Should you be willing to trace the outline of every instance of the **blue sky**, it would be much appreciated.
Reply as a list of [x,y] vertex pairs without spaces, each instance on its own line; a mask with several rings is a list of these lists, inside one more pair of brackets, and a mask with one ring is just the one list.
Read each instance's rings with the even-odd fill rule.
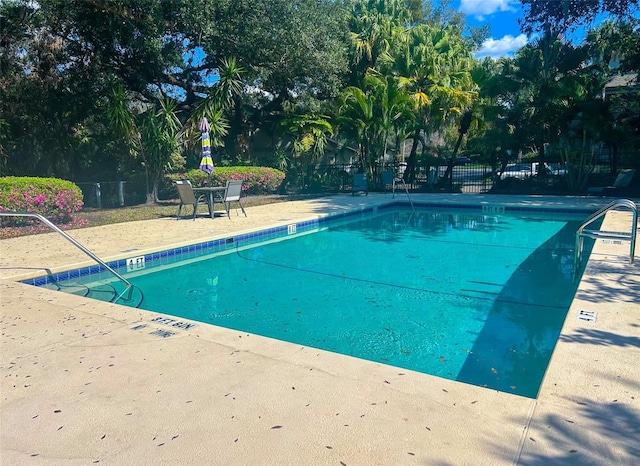
[[[532,39],[521,32],[518,19],[523,17],[522,3],[518,0],[455,0],[452,6],[466,15],[466,21],[469,26],[483,26],[488,24],[491,29],[490,36],[484,43],[476,56],[477,58],[488,56],[495,58],[504,57],[512,57],[517,50]],[[578,28],[571,36],[572,40],[579,42],[583,40],[587,28]],[[603,19],[604,14],[596,18],[596,24]]]
[[522,17],[522,6],[519,0],[456,0],[452,6],[466,15],[466,21],[469,26],[490,26],[490,36],[484,43],[476,57],[490,56],[496,58],[503,56],[513,56],[514,52],[528,42],[527,36],[519,31],[518,18]]
[[[489,56],[495,58],[506,56],[512,57],[517,50],[536,37],[528,37],[520,31],[518,21],[523,15],[522,3],[518,0],[454,0],[451,6],[466,15],[466,21],[469,26],[475,26],[490,25],[490,37],[484,42],[480,51],[475,55],[479,58]],[[583,42],[587,27],[579,27],[567,37],[574,42]],[[593,26],[605,19],[607,15],[603,14],[596,17]]]

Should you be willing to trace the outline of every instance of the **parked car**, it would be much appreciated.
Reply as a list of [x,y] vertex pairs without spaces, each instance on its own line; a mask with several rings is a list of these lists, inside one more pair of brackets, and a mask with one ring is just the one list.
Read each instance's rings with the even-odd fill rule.
[[510,164],[505,167],[504,171],[500,174],[500,179],[504,179],[512,177],[519,179],[524,179],[533,175],[532,164],[522,164]]
[[[502,179],[513,177],[519,179],[523,179],[538,174],[538,168],[539,162],[529,164],[525,163],[507,165],[500,177]],[[549,164],[545,163],[545,169],[548,175],[563,176],[567,173],[566,169],[563,165],[555,163]]]

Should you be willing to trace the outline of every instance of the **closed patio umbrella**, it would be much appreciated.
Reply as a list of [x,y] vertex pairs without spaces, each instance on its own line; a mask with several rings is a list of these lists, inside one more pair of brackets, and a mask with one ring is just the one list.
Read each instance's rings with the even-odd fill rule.
[[209,124],[206,118],[207,117],[203,117],[200,124],[200,130],[202,134],[202,157],[199,168],[203,171],[209,175],[209,184],[210,182],[210,175],[215,171],[215,167],[211,155],[211,147],[209,134],[210,128]]

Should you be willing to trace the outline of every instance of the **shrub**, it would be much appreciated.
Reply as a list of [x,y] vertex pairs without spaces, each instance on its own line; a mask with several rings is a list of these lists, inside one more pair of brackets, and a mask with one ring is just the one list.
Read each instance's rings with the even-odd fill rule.
[[[210,186],[224,186],[228,180],[243,180],[243,192],[248,195],[255,195],[275,193],[286,176],[282,171],[273,168],[263,167],[241,166],[234,167],[216,167],[215,172],[211,175]],[[183,179],[188,179],[196,187],[201,187],[209,185],[209,175],[199,169],[193,169],[186,172],[167,175],[166,179],[170,185],[175,181]]]
[[[20,177],[1,177],[0,182],[0,211],[14,211],[38,213],[50,220],[65,224],[72,220],[72,215],[83,207],[83,199],[81,190],[73,182],[52,178]],[[21,223],[17,217],[13,223]]]

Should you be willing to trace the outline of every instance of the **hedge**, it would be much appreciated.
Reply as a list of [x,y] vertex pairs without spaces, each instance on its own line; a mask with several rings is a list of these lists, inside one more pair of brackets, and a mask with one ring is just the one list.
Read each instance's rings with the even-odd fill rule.
[[54,178],[20,177],[1,177],[0,182],[0,211],[11,211],[32,212],[40,214],[50,220],[66,224],[72,220],[72,215],[83,207],[83,198],[81,190],[72,182]]
[[215,172],[210,175],[210,180],[208,174],[199,169],[193,169],[186,172],[167,175],[166,179],[169,184],[173,185],[173,181],[188,179],[194,187],[213,186],[224,186],[228,180],[243,180],[243,193],[249,195],[256,195],[273,193],[277,192],[285,176],[284,172],[273,168],[248,166],[238,166],[236,167],[216,167]]

